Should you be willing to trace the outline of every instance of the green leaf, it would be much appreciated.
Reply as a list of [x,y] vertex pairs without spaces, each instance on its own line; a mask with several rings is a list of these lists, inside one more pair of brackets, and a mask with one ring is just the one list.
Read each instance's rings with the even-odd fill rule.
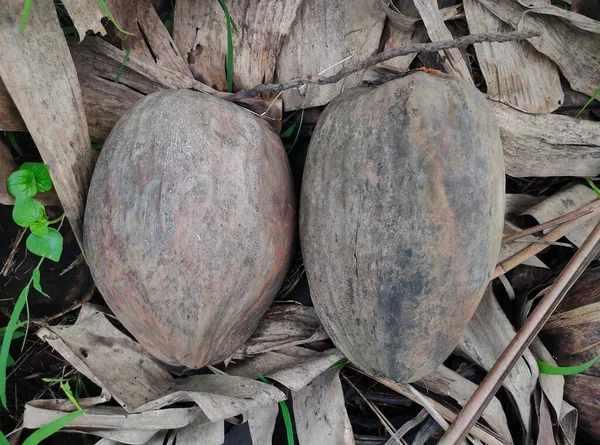
[[62,253],[63,245],[63,237],[55,228],[48,228],[48,232],[46,236],[41,236],[31,233],[26,240],[26,246],[28,250],[35,254],[53,261],[58,262]]
[[35,180],[36,187],[38,192],[42,193],[47,191],[51,189],[53,184],[50,175],[48,165],[43,163],[38,163],[28,162],[21,165],[20,170],[24,170],[32,172],[34,176]]
[[594,365],[600,358],[600,356],[597,356],[588,362],[578,366],[563,367],[559,367],[551,365],[542,361],[537,361],[540,373],[544,374],[557,375],[572,375],[580,373],[585,371]]
[[69,383],[68,382],[61,382],[60,385],[61,388],[67,397],[71,402],[79,411],[83,411],[82,407],[80,405],[77,400],[74,396]]
[[75,412],[65,415],[38,429],[25,440],[22,445],[36,445],[40,444],[43,440],[54,434],[69,423],[78,416],[82,415],[86,411],[75,411]]
[[0,400],[5,409],[7,408],[6,391],[6,373],[10,347],[17,324],[19,317],[26,303],[29,291],[29,284],[22,291],[17,300],[6,329],[0,350]]
[[302,126],[304,115],[304,111],[303,109],[300,118],[298,130],[292,144],[287,152],[290,153],[292,149],[293,149],[297,142],[299,137],[301,128]]
[[0,433],[0,445],[10,445],[10,444],[8,440],[5,435],[1,432]]
[[22,34],[26,25],[31,9],[33,4],[33,0],[25,0],[24,5],[22,12],[20,24],[19,29],[19,34]]
[[32,198],[37,192],[35,181],[35,177],[32,172],[25,170],[17,170],[11,174],[7,180],[7,190],[16,198]]
[[14,205],[12,214],[14,222],[22,227],[28,227],[34,223],[45,218],[45,210],[42,204],[30,198],[17,198]]
[[577,116],[581,115],[585,110],[600,94],[600,87],[599,89],[595,91],[595,92],[590,98],[584,105],[578,113]]
[[40,281],[41,275],[40,271],[39,266],[33,270],[32,275],[33,288],[43,295],[49,298],[49,295],[45,293],[42,289]]
[[32,223],[29,227],[32,232],[33,233],[40,236],[45,237],[48,232],[48,228],[49,222],[47,217],[43,216],[42,218]]
[[[24,321],[22,322],[17,324],[16,328],[14,329],[18,329],[28,324],[26,323],[28,322]],[[0,330],[0,336],[4,336],[6,332],[7,327],[1,327]],[[25,335],[21,332],[15,332],[15,338],[19,338],[17,337],[16,336],[16,334],[21,334]]]

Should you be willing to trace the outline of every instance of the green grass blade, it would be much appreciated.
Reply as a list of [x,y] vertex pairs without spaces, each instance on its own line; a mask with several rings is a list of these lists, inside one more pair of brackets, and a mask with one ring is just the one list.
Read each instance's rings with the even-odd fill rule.
[[[289,410],[285,401],[280,401],[279,406],[281,411],[285,426],[288,445],[295,445],[294,438],[294,434],[292,421],[291,416]],[[259,374],[259,380],[266,384],[270,384],[268,380],[261,374]]]
[[18,154],[22,156],[23,154],[19,146],[13,133],[13,132],[7,131],[3,132],[9,141],[12,147]]
[[22,12],[19,29],[19,33],[22,34],[24,30],[33,4],[33,0],[25,0],[24,5]]
[[5,435],[1,432],[0,433],[0,445],[10,445],[10,444],[8,440]]
[[233,22],[228,10],[227,4],[225,0],[218,0],[221,7],[222,8],[226,18],[227,38],[227,62],[226,66],[227,86],[228,92],[233,92],[233,48],[232,27],[237,28]]
[[590,98],[584,105],[578,113],[577,116],[581,115],[585,110],[600,94],[600,88],[595,91],[595,92]]
[[333,364],[330,368],[331,369],[340,369],[350,362],[349,361],[348,359],[344,357]]
[[60,382],[60,386],[63,391],[67,397],[71,402],[79,411],[83,411],[82,407],[81,407],[76,398],[75,398],[68,382]]
[[298,129],[296,135],[292,144],[287,152],[289,154],[296,144],[298,140],[303,121],[304,115],[304,109],[303,109],[301,114]]
[[74,419],[84,413],[86,411],[75,411],[75,412],[65,415],[38,429],[25,440],[22,445],[36,445],[40,444],[43,440],[54,434],[69,423]]
[[297,124],[297,122],[293,122],[295,123],[284,132],[280,134],[280,138],[288,138],[292,135]]
[[8,362],[9,351],[15,330],[16,330],[19,317],[26,303],[30,287],[29,283],[22,291],[18,298],[12,313],[4,335],[0,352],[0,400],[4,408],[7,409],[6,390],[7,360]]
[[115,20],[112,14],[109,10],[104,0],[97,0],[97,2],[109,21],[112,22],[115,27],[122,33],[128,35],[133,35],[133,34],[125,30],[118,25]]
[[586,180],[588,184],[596,193],[600,198],[600,188],[598,188],[590,178],[586,178]]
[[[124,59],[118,71],[114,82],[117,83],[119,82],[121,75],[125,66],[128,61],[130,54],[131,49],[130,45],[126,42],[126,49]],[[92,144],[92,149],[93,148],[94,144]]]
[[542,361],[537,361],[540,373],[544,374],[557,375],[561,375],[565,376],[577,374],[585,371],[594,365],[600,358],[600,356],[597,356],[588,362],[581,365],[576,366],[564,367],[559,367],[551,365]]

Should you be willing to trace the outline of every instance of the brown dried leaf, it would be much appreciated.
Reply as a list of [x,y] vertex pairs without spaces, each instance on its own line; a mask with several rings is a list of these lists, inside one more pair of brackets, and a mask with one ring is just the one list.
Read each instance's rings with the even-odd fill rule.
[[62,0],[62,3],[69,14],[70,19],[71,18],[79,36],[79,41],[82,41],[86,35],[86,31],[90,30],[95,34],[106,35],[106,31],[101,22],[106,15],[104,11],[101,9],[97,0]]
[[[425,25],[428,34],[432,42],[454,39],[452,35],[444,23],[442,16],[438,8],[437,0],[414,0],[414,3]],[[469,69],[459,49],[455,48],[443,50],[444,58],[444,66],[447,72],[453,76],[461,78],[469,83],[473,82]]]
[[595,177],[600,170],[600,125],[596,122],[552,114],[538,115],[528,114],[490,99],[488,102],[492,108],[497,119],[503,144],[506,174],[517,177],[537,177],[560,176]]
[[535,196],[524,194],[505,194],[505,215],[509,215],[512,214],[517,215],[538,204],[546,198],[545,196]]
[[293,392],[292,397],[296,429],[300,445],[322,445],[337,444],[344,445],[354,445],[353,435],[347,435],[346,426],[349,422],[339,375],[339,369],[336,370],[328,370],[317,377],[308,385],[299,391]]
[[[490,285],[487,290],[481,302],[463,335],[457,348],[459,354],[467,357],[484,369],[488,372],[516,334],[513,327],[495,298]],[[518,416],[525,432],[528,436],[531,430],[531,397],[535,388],[539,374],[536,361],[531,352],[527,349],[523,355],[517,362],[503,384],[517,409]]]
[[494,0],[477,0],[496,16],[516,29],[542,31],[542,36],[527,39],[537,50],[548,57],[558,65],[561,71],[573,89],[583,92],[591,97],[600,84],[600,53],[597,49],[600,45],[600,35],[591,33],[574,26],[570,22],[555,16],[530,13],[524,14],[528,10],[513,0],[499,2]]
[[[487,86],[487,94],[490,98],[504,102],[530,113],[549,113],[555,110],[562,104],[564,97],[556,64],[533,48],[527,40],[501,43],[486,42],[474,45],[478,61]],[[476,0],[464,0],[464,7],[469,29],[472,34],[495,32],[507,32],[512,30],[510,26],[504,23],[483,6]]]
[[[540,223],[545,222],[563,215],[578,208],[595,201],[598,197],[594,191],[588,186],[581,184],[575,184],[560,191],[523,213],[532,216]],[[596,216],[578,225],[565,236],[579,248],[600,220],[600,216]]]
[[[275,69],[276,59],[284,39],[289,33],[301,0],[278,0],[264,1],[235,0],[227,2],[228,10],[233,20],[237,24],[238,32],[233,31],[234,55],[234,90],[248,89],[258,84],[272,82]],[[200,2],[191,0],[178,0],[175,7],[174,32],[175,41],[180,51],[187,59],[195,77],[221,91],[225,91],[227,87],[226,74],[227,42],[225,14],[217,1]]]
[[131,0],[127,1],[117,0],[105,0],[108,8],[121,28],[133,35],[124,34],[116,30],[119,36],[130,48],[131,54],[143,61],[191,77],[191,73],[187,63],[179,52],[171,36],[159,17],[150,0]]
[[258,444],[271,445],[277,416],[279,412],[279,408],[278,404],[264,405],[258,409],[252,410],[248,413],[248,425],[253,444]]
[[[289,35],[285,40],[278,55],[276,70],[279,81],[286,81],[294,78],[326,71],[326,75],[333,75],[342,68],[370,56],[378,50],[386,14],[379,5],[379,0],[305,0],[299,7]],[[335,84],[323,86],[309,85],[297,89],[285,91],[282,95],[285,110],[287,111],[325,105],[339,95],[341,91],[360,83],[361,73],[356,73]]]
[[313,307],[294,304],[274,304],[261,320],[256,330],[234,358],[241,358],[245,356],[250,356],[284,347],[298,345],[326,339],[328,338]]
[[[448,396],[452,398],[462,406],[464,406],[477,387],[477,385],[459,374],[442,365],[429,375],[415,383],[426,390],[444,396]],[[483,419],[487,422],[497,434],[508,443],[513,443],[508,425],[506,416],[498,399],[494,397],[482,415]]]
[[80,88],[75,69],[57,17],[53,0],[39,0],[31,10],[25,31],[19,33],[19,19],[23,5],[20,0],[6,0],[0,10],[0,75],[29,130],[45,163],[49,166],[54,185],[77,240],[82,246],[82,222],[87,192],[93,167],[94,155],[91,147]]
[[27,131],[27,127],[22,119],[20,114],[8,92],[1,78],[0,79],[0,130],[7,131]]

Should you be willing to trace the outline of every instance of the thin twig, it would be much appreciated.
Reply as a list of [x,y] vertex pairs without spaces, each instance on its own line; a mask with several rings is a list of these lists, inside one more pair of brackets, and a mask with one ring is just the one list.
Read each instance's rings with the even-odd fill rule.
[[587,215],[600,212],[600,200],[596,200],[591,203],[576,209],[563,215],[527,229],[522,230],[516,233],[503,237],[502,242],[505,244],[524,237],[567,222],[581,217]]
[[444,49],[465,47],[472,44],[484,42],[504,42],[522,40],[542,35],[538,32],[530,31],[516,31],[505,33],[494,33],[474,34],[450,40],[406,45],[398,48],[393,48],[358,62],[342,69],[332,76],[323,76],[318,74],[294,79],[280,84],[264,84],[258,85],[248,90],[237,92],[227,100],[235,100],[243,98],[255,97],[261,94],[270,93],[277,93],[286,90],[300,87],[307,84],[323,85],[336,83],[344,78],[369,67],[386,61],[396,57],[418,53],[437,52]]
[[559,242],[555,242],[539,240],[514,240],[510,242],[513,243],[534,244],[544,244],[550,246],[557,246],[562,247],[573,248],[573,245],[572,245],[568,243]]
[[440,441],[438,445],[453,445],[460,442],[466,435],[479,418],[518,360],[526,349],[536,337],[566,294],[600,250],[600,222],[590,234],[541,300],[496,362],[487,375],[475,391]]

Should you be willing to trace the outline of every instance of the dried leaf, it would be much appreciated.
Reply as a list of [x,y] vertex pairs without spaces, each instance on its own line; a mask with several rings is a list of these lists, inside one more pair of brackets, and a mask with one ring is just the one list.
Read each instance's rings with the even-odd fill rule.
[[539,396],[539,407],[538,430],[537,445],[556,445],[553,430],[553,424],[549,408],[549,404],[547,398],[542,391]]
[[119,36],[131,50],[132,54],[142,61],[192,77],[188,64],[179,52],[175,43],[156,12],[150,0],[121,1],[117,0],[105,0],[108,9],[112,14],[116,22],[130,34],[118,32]]
[[[444,23],[442,16],[438,8],[437,0],[414,0],[414,3],[426,27],[429,36],[433,42],[453,39],[452,35]],[[473,82],[469,69],[459,49],[455,48],[443,50],[444,57],[444,65],[446,72],[464,80],[469,83]]]
[[[410,44],[427,42],[429,38],[425,29],[421,27],[411,30],[407,30],[391,25],[387,22],[384,34],[386,37],[383,48],[384,51],[391,48],[395,48]],[[397,69],[401,72],[406,72],[417,55],[416,53],[408,55],[396,57],[385,62],[385,64]]]
[[[587,186],[582,184],[575,184],[560,191],[523,213],[532,216],[540,223],[553,219],[592,202],[599,198],[595,192]],[[600,222],[600,216],[596,216],[578,225],[565,236],[579,248],[592,231],[595,226]]]
[[489,102],[497,119],[503,144],[506,173],[511,176],[520,177],[570,176],[595,177],[600,170],[600,125],[596,122],[553,114],[535,115],[524,113],[506,105],[490,100]]
[[[540,372],[539,377],[540,386],[549,403],[549,407],[552,409],[552,418],[558,420],[559,418],[562,407],[564,390],[564,377],[559,375],[541,374]],[[557,365],[553,357],[540,340],[536,337],[530,346],[530,348],[537,360],[541,360],[552,365]]]
[[106,35],[106,31],[101,22],[106,15],[105,13],[100,7],[97,0],[63,0],[62,3],[69,14],[70,19],[71,18],[79,36],[79,41],[82,41],[86,35],[86,31],[90,30],[95,34]]
[[[198,417],[194,421],[185,427],[178,430],[176,434],[176,441],[177,445],[195,445],[199,444],[206,445],[222,445],[225,439],[224,428],[224,421],[211,422],[204,414],[200,413]],[[268,409],[268,405],[264,407],[260,409]]]
[[285,399],[285,395],[273,386],[264,384],[258,381],[224,375],[198,375],[183,379],[176,380],[156,363],[153,358],[136,343],[111,324],[101,312],[86,305],[77,322],[71,326],[58,326],[43,328],[38,332],[38,336],[45,340],[72,365],[100,387],[106,388],[117,401],[129,412],[157,410],[162,407],[181,402],[194,402],[212,422],[235,416],[261,405],[271,404]]
[[259,374],[274,380],[297,392],[343,357],[337,349],[330,349],[323,352],[319,352],[296,346],[292,346],[268,352],[233,365],[228,368],[228,374],[257,379]]
[[8,191],[6,185],[6,181],[11,174],[18,169],[18,167],[12,156],[10,149],[0,141],[0,204],[6,205],[10,205],[14,203],[14,198]]
[[[443,396],[448,396],[452,398],[463,407],[478,386],[461,375],[442,365],[429,375],[415,383],[424,389]],[[494,397],[482,415],[483,419],[489,424],[492,429],[508,443],[513,443],[508,425],[506,416],[498,399]]]
[[274,304],[261,320],[257,328],[250,338],[236,356],[240,358],[257,354],[289,346],[299,345],[316,341],[323,340],[328,338],[313,307],[294,304]]
[[[277,59],[276,71],[280,82],[326,70],[326,75],[333,75],[342,68],[370,56],[378,50],[386,14],[379,5],[379,0],[305,0],[298,9],[290,33],[283,44]],[[286,111],[325,105],[339,95],[341,91],[360,83],[361,74],[357,73],[335,84],[323,86],[311,85],[292,90],[285,91],[282,96]],[[351,55],[351,58],[340,64]]]
[[338,369],[325,371],[304,388],[292,394],[294,413],[296,424],[296,430],[300,445],[328,445],[332,444],[349,445],[354,445],[354,440],[347,442],[345,428],[347,421],[347,413]]
[[[518,242],[502,243],[498,261],[499,264],[520,252],[529,246],[529,244]],[[521,231],[521,229],[509,221],[505,221],[503,233],[504,236],[510,235]],[[530,258],[523,262],[523,264],[535,267],[546,268],[548,267],[540,260],[536,256]],[[530,235],[520,239],[520,241],[534,241],[538,239],[534,236]]]
[[572,25],[564,19],[554,16],[530,13],[524,14],[527,10],[513,0],[499,2],[494,0],[477,0],[496,16],[516,29],[541,31],[542,35],[527,40],[539,51],[544,54],[558,65],[562,73],[569,82],[572,88],[585,93],[590,97],[600,85],[600,53],[596,50],[600,45],[600,35],[585,31]]
[[0,79],[0,130],[7,131],[27,131],[27,128],[21,116],[5,86],[1,78]]
[[21,34],[19,30],[19,18],[23,3],[18,0],[6,0],[0,10],[0,75],[28,128],[45,163],[49,164],[54,185],[77,240],[82,245],[82,222],[86,195],[93,167],[94,155],[90,148],[90,142],[81,93],[75,69],[58,20],[53,0],[39,0],[30,13],[26,31]]
[[[513,327],[495,298],[490,285],[487,290],[481,302],[463,335],[457,348],[459,354],[467,357],[484,369],[489,371],[499,357],[508,345],[516,333]],[[516,407],[522,425],[527,435],[531,430],[531,398],[537,382],[538,376],[536,360],[528,349],[519,359],[506,379],[503,385]]]
[[575,440],[577,431],[578,413],[574,407],[567,402],[563,401],[561,407],[560,415],[558,424],[557,445],[575,445]]
[[[478,61],[487,86],[487,94],[490,98],[507,103],[524,111],[532,113],[548,113],[554,111],[562,104],[564,97],[556,64],[533,48],[528,41],[513,41],[502,43],[486,42],[474,45]],[[504,23],[483,6],[476,0],[464,0],[464,7],[469,29],[472,34],[495,32],[508,32],[512,30],[510,26]]]
[[542,201],[547,198],[544,196],[535,196],[524,194],[505,194],[505,215],[509,215],[512,214],[517,215],[536,205]]
[[[227,2],[228,10],[233,20],[237,24],[238,32],[233,34],[234,76],[234,90],[248,89],[258,84],[273,82],[276,60],[284,40],[289,33],[301,0],[276,0],[256,2],[245,0],[231,0]],[[190,0],[178,0],[175,7],[174,34],[175,41],[181,53],[186,56],[195,77],[221,91],[225,91],[227,87],[225,64],[228,51],[225,14],[217,1],[201,2]]]
[[279,408],[278,404],[264,405],[258,409],[252,410],[248,413],[248,425],[253,445],[254,444],[271,445],[277,417],[279,412]]

